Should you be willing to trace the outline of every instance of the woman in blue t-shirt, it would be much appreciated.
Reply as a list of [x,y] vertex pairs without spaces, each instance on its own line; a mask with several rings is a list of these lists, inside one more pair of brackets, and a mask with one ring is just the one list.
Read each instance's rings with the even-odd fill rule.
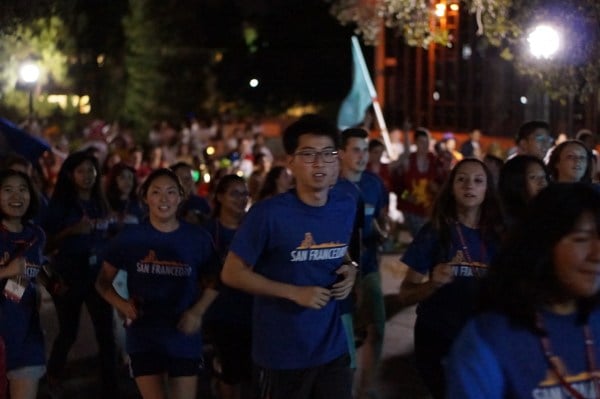
[[131,224],[138,224],[143,218],[143,211],[137,195],[138,183],[134,168],[124,163],[119,163],[111,168],[107,177],[106,186],[106,195],[110,209],[115,218],[115,224],[118,231],[126,225]]
[[491,174],[483,162],[472,157],[458,161],[444,184],[434,204],[431,221],[420,230],[401,259],[409,268],[400,288],[399,299],[404,306],[419,303],[415,328],[415,353],[417,367],[424,381],[434,398],[443,398],[444,382],[442,361],[452,342],[474,310],[477,282],[486,272],[489,264],[496,252],[500,215]]
[[[43,250],[46,237],[40,228],[28,222],[34,217],[38,206],[36,191],[29,177],[23,173],[11,170],[0,171],[0,287],[3,292],[0,298],[0,338],[4,341],[6,349],[6,365],[11,399],[36,399],[38,382],[45,371],[45,363],[44,342],[40,324],[38,309],[39,304],[37,286],[35,280],[43,262]],[[4,398],[6,393],[0,391],[0,397]]]
[[533,200],[527,212],[492,264],[489,274],[482,282],[480,301],[483,312],[466,325],[455,342],[446,362],[447,399],[511,399],[556,398],[594,399],[599,397],[600,317],[600,195],[587,183],[555,183],[542,190]]
[[113,329],[113,310],[98,294],[94,288],[94,284],[101,262],[102,253],[108,237],[109,228],[112,221],[101,185],[100,168],[97,160],[89,151],[81,151],[70,154],[61,166],[56,184],[43,225],[48,237],[47,252],[52,255],[53,268],[61,276],[67,288],[51,292],[59,322],[59,332],[54,341],[48,362],[47,382],[51,390],[60,390],[68,354],[77,337],[79,331],[81,308],[84,302],[90,315],[98,343],[103,397],[110,397],[116,395],[116,347]]
[[220,368],[218,373],[219,381],[219,399],[246,397],[246,395],[240,396],[242,389],[249,390],[252,374],[251,343],[252,303],[253,297],[247,293],[237,290],[222,284],[219,276],[231,242],[245,214],[249,198],[249,191],[244,179],[234,174],[230,174],[222,177],[215,188],[213,206],[213,217],[205,224],[205,228],[211,234],[216,251],[216,256],[211,266],[212,280],[220,293],[205,314],[203,329],[213,343]]
[[[143,398],[159,398],[192,399],[196,397],[197,377],[202,367],[200,330],[204,313],[216,295],[216,291],[211,289],[200,290],[201,277],[206,273],[210,259],[214,256],[211,238],[203,228],[178,220],[177,212],[183,198],[183,189],[177,176],[169,169],[158,169],[150,174],[141,187],[141,197],[149,209],[149,220],[140,224],[127,227],[111,243],[105,254],[105,260],[96,283],[97,290],[124,317],[126,326],[126,350],[130,358],[130,368]],[[127,295],[120,296],[112,285],[119,269],[127,273]]]

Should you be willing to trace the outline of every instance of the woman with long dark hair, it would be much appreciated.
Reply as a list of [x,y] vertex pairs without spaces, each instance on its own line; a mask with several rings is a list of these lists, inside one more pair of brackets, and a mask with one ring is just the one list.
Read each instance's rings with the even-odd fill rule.
[[88,152],[82,151],[69,155],[62,165],[50,203],[44,225],[48,238],[47,250],[52,256],[53,269],[61,275],[67,288],[61,292],[53,292],[53,298],[59,322],[59,331],[53,345],[48,363],[47,381],[50,389],[60,389],[68,354],[77,337],[79,329],[81,306],[85,303],[90,314],[99,348],[99,352],[103,397],[109,397],[116,392],[116,348],[113,330],[113,313],[111,307],[98,294],[94,288],[94,282],[100,267],[102,252],[108,237],[109,226],[112,222],[102,188],[98,160]]
[[213,216],[205,225],[213,240],[217,256],[212,264],[213,283],[219,293],[215,300],[207,311],[205,318],[204,330],[209,337],[215,348],[219,371],[218,376],[218,393],[220,399],[231,399],[247,397],[251,383],[252,371],[251,348],[252,296],[243,292],[224,285],[220,280],[220,273],[231,242],[246,213],[246,209],[249,199],[249,190],[244,179],[234,174],[229,174],[221,178],[216,185],[213,202]]
[[600,307],[600,195],[586,183],[556,183],[545,188],[534,198],[528,211],[493,263],[487,278],[483,280],[481,295],[482,313],[469,322],[458,337],[447,360],[447,398],[466,399],[597,398],[600,393],[597,359],[600,359]]
[[434,398],[444,398],[444,382],[442,360],[462,327],[473,312],[478,279],[486,273],[488,265],[496,253],[499,239],[497,228],[500,215],[491,173],[482,161],[474,158],[467,158],[457,163],[444,184],[434,204],[431,221],[420,230],[402,258],[402,262],[409,267],[401,286],[399,296],[400,302],[404,305],[418,304],[415,328],[415,351],[417,367]]
[[[45,372],[45,359],[44,342],[38,310],[39,302],[36,279],[44,261],[43,251],[45,242],[45,235],[41,228],[30,222],[35,215],[38,208],[38,201],[35,188],[29,177],[24,173],[12,170],[0,171],[0,285],[4,293],[0,297],[0,337],[6,348],[6,366],[10,397],[14,399],[36,399],[38,382]],[[0,397],[5,398],[6,392],[0,391]]]

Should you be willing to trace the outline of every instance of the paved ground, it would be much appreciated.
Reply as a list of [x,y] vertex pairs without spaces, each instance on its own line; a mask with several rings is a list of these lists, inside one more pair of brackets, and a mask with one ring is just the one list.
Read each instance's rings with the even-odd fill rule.
[[[385,255],[381,264],[383,288],[385,294],[388,313],[383,351],[383,362],[380,378],[380,399],[427,399],[428,396],[413,368],[413,327],[415,319],[414,307],[403,309],[394,309],[391,296],[397,292],[405,271],[397,262],[399,255]],[[78,339],[71,352],[68,366],[69,380],[65,383],[66,393],[65,398],[100,398],[94,355],[97,349],[90,324],[89,318],[84,310],[82,317],[82,328]],[[47,349],[55,336],[57,331],[56,317],[51,299],[45,296],[42,306],[42,321],[48,343]],[[122,371],[122,377],[119,382],[123,399],[139,398],[135,385],[127,376],[126,367]],[[210,399],[211,395],[207,392],[208,388],[205,383],[198,397],[204,399]],[[43,387],[42,387],[39,398],[48,398]]]

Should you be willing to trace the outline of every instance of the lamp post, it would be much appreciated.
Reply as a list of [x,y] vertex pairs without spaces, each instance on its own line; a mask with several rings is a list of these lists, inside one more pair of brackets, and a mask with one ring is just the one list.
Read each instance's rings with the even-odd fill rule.
[[19,74],[21,79],[27,87],[29,91],[29,118],[31,119],[33,116],[33,92],[40,75],[40,69],[35,63],[31,62],[26,62],[20,67]]
[[[548,60],[552,58],[560,48],[560,37],[559,33],[556,29],[548,25],[542,24],[537,26],[528,34],[527,39],[529,46],[529,51],[535,58],[540,59]],[[549,101],[547,93],[544,90],[542,103],[544,118],[546,121],[549,117]]]

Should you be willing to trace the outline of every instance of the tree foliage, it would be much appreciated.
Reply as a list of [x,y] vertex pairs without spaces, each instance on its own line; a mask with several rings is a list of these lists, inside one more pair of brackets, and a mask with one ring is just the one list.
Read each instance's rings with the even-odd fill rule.
[[[505,59],[512,60],[519,72],[530,77],[546,89],[552,98],[561,99],[577,97],[583,101],[598,90],[600,83],[600,3],[596,0],[574,0],[569,2],[558,0],[463,0],[457,3],[476,20],[479,34],[486,45],[498,47]],[[341,23],[354,25],[356,33],[361,35],[367,44],[375,44],[379,33],[384,26],[397,32],[408,45],[428,48],[430,44],[451,45],[453,39],[443,30],[432,28],[435,17],[435,0],[324,0],[331,3],[331,11]],[[562,46],[559,53],[547,60],[534,59],[530,54],[527,45],[527,35],[534,26],[542,23],[551,24],[561,32]]]
[[34,19],[25,23],[20,23],[14,26],[12,30],[0,32],[0,57],[3,61],[0,65],[0,97],[5,105],[17,108],[26,109],[26,96],[19,92],[19,68],[26,61],[36,62],[40,67],[40,75],[37,85],[41,87],[59,82],[63,84],[68,84],[67,72],[68,66],[66,49],[69,45],[69,39],[65,32],[65,28],[61,19],[55,16]]

